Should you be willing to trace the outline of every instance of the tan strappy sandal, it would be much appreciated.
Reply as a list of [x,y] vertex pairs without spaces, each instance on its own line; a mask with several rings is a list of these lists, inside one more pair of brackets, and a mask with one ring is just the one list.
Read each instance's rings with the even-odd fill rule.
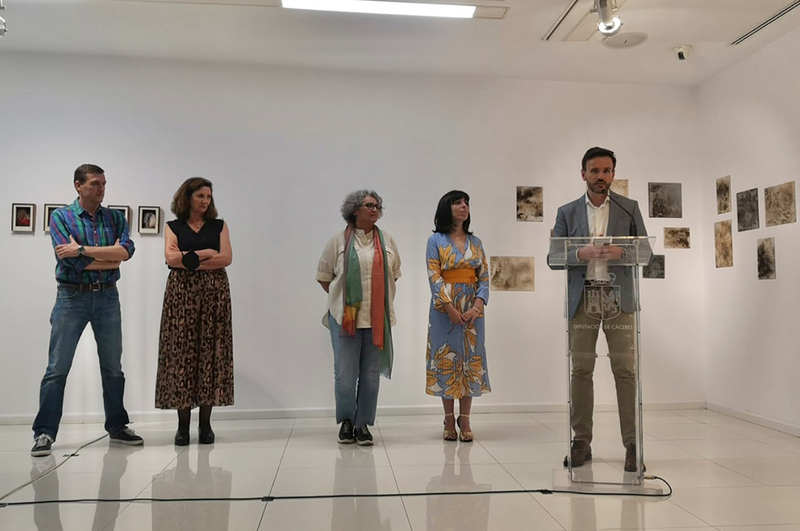
[[472,431],[464,431],[460,425],[460,421],[462,417],[467,419],[471,416],[464,414],[466,415],[461,415],[456,419],[456,423],[460,431],[460,438],[461,442],[473,442],[474,438],[474,435]]
[[[443,439],[446,441],[457,441],[458,437],[455,429],[450,430],[446,428],[443,431]],[[445,415],[445,417],[454,417],[454,413],[450,413]],[[446,418],[444,424],[446,427]]]

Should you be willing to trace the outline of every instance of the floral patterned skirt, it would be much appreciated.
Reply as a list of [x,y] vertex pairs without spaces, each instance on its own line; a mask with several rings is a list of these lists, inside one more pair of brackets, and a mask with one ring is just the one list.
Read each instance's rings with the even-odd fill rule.
[[[430,309],[427,346],[426,389],[427,394],[452,399],[480,396],[491,391],[486,360],[484,324],[486,320],[481,316],[468,326],[455,325],[451,323],[446,311],[432,300]],[[474,304],[476,291],[474,284],[458,283],[452,285],[451,293],[454,307],[460,312],[464,312]]]
[[231,305],[229,284],[225,269],[189,271],[175,268],[169,272],[163,304],[160,334],[155,406],[162,409],[184,409],[202,406],[224,406],[234,404],[234,390]]

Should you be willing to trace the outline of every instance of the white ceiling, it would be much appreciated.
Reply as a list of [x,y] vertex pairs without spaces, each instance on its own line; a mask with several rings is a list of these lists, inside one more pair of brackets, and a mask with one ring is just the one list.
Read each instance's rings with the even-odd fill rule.
[[[288,10],[267,6],[279,0],[153,0],[5,0],[8,34],[0,40],[0,54],[10,51],[26,51],[108,55],[409,73],[436,73],[516,78],[696,86],[800,25],[800,7],[737,47],[729,43],[790,4],[792,0],[626,0],[619,13],[624,22],[623,32],[645,32],[649,40],[633,49],[613,50],[604,46],[597,32],[587,42],[543,41],[544,36],[573,0],[477,0],[476,4],[509,7],[503,20],[479,19],[465,20],[345,14]],[[694,48],[687,61],[679,62],[671,49],[688,44]],[[584,13],[591,0],[580,0],[575,9]]]

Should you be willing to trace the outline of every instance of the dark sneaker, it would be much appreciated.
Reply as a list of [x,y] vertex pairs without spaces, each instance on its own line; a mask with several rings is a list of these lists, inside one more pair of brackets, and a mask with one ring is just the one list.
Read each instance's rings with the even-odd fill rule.
[[373,437],[369,431],[368,427],[366,424],[359,428],[355,428],[354,433],[357,444],[363,446],[369,446],[373,445]]
[[342,423],[339,431],[338,438],[338,442],[341,444],[351,444],[357,441],[354,436],[354,429],[352,423],[349,419],[345,419]]
[[54,442],[53,438],[46,434],[41,434],[36,436],[34,440],[34,444],[31,450],[31,456],[36,457],[41,457],[51,455],[51,447],[53,442]]
[[572,443],[570,455],[564,458],[564,466],[568,467],[571,460],[572,467],[579,467],[584,465],[586,461],[592,460],[591,448],[589,444],[581,440],[573,440]]
[[128,427],[124,427],[123,429],[116,433],[110,436],[110,441],[131,446],[136,446],[143,445],[144,441],[140,436],[136,435],[132,429]]
[[[626,445],[626,453],[624,467],[625,472],[636,472],[637,470],[636,443],[630,443]],[[643,468],[642,472],[646,472],[646,467],[643,463]]]

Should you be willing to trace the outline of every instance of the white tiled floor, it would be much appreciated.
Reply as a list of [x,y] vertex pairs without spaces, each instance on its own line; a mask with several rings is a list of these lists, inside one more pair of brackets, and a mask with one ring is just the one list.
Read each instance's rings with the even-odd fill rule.
[[[104,439],[66,457],[102,433],[101,425],[64,425],[50,458],[30,458],[31,432],[28,426],[0,426],[0,497],[60,463],[60,467],[0,501],[0,529],[17,531],[102,530],[173,530],[252,531],[269,529],[350,531],[519,530],[563,531],[648,529],[694,531],[800,531],[800,439],[706,410],[645,411],[645,455],[649,473],[670,480],[676,492],[667,500],[614,496],[549,495],[509,491],[550,489],[567,448],[565,413],[473,414],[474,444],[442,442],[440,417],[379,417],[373,448],[336,444],[337,428],[330,419],[288,419],[216,422],[217,442],[211,446],[173,447],[173,423],[138,423],[133,427],[147,440],[143,449],[112,446]],[[592,473],[618,472],[623,455],[615,413],[596,413]],[[97,502],[1,506],[10,503],[86,498],[112,500]],[[150,502],[143,499],[223,498],[227,501]],[[343,497],[316,499],[282,499],[327,494]],[[477,492],[481,494],[445,495],[441,492]],[[376,494],[388,496],[353,497],[349,494]],[[138,498],[137,502],[113,501],[122,498]]]

